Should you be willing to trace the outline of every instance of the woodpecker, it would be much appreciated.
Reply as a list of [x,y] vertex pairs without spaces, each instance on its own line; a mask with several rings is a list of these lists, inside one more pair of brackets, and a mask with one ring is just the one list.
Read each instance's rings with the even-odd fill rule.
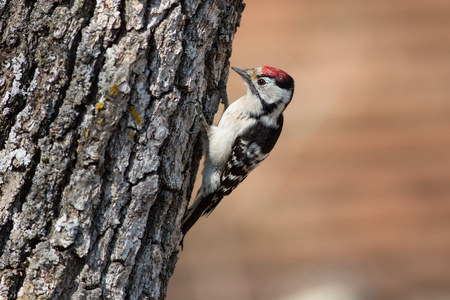
[[184,237],[188,231],[202,215],[209,215],[219,203],[224,196],[228,195],[267,157],[279,138],[283,123],[283,112],[292,99],[294,88],[294,81],[292,77],[280,69],[266,66],[244,70],[232,67],[243,79],[247,88],[247,93],[226,108],[217,126],[209,126],[206,122],[202,112],[199,112],[205,134],[204,147],[205,159],[202,173],[203,179],[193,204],[186,212],[183,218],[181,230]]

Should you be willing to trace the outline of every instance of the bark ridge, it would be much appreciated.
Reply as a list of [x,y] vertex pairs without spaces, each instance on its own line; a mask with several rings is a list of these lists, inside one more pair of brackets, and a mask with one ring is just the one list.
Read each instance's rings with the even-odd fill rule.
[[193,124],[196,109],[184,103],[191,100],[203,101],[206,116],[212,118],[219,105],[220,91],[227,79],[231,46],[244,6],[242,1],[157,0],[153,1],[83,1],[79,0],[35,1],[18,0],[0,2],[0,299],[161,299],[165,297],[168,281],[176,264],[180,239],[180,222],[190,196],[200,157],[200,147],[197,137],[185,133]]

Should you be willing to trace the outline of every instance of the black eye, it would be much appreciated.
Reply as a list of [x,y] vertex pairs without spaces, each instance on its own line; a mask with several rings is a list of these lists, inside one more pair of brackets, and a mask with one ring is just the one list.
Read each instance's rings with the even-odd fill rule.
[[260,79],[256,82],[259,83],[257,84],[261,86],[266,84],[266,81],[264,79]]

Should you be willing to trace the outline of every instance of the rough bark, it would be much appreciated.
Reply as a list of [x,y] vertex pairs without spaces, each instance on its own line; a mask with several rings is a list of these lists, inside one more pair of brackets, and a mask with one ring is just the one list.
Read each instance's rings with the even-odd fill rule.
[[196,111],[190,100],[202,100],[205,115],[211,119],[218,107],[221,90],[227,80],[232,41],[244,6],[241,0],[182,1],[170,0],[114,0],[110,1],[72,0],[42,1],[0,0],[0,277],[0,298],[19,299],[163,299],[178,257],[180,235],[180,222],[188,202],[198,166],[200,148],[198,136],[185,133],[192,127]]

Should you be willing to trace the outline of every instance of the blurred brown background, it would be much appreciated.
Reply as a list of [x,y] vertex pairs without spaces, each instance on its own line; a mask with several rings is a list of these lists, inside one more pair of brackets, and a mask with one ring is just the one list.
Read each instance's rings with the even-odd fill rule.
[[[225,198],[210,217],[201,219],[188,235],[168,291],[168,299],[308,300],[375,299],[450,299],[450,1],[432,0],[391,1],[329,0],[248,0],[233,46],[232,65],[241,68],[269,65],[281,68],[293,76],[297,84],[293,100],[285,113],[284,130],[278,143],[268,159],[256,170],[229,197]],[[233,71],[229,78],[228,92],[231,101],[246,93],[241,80]]]

